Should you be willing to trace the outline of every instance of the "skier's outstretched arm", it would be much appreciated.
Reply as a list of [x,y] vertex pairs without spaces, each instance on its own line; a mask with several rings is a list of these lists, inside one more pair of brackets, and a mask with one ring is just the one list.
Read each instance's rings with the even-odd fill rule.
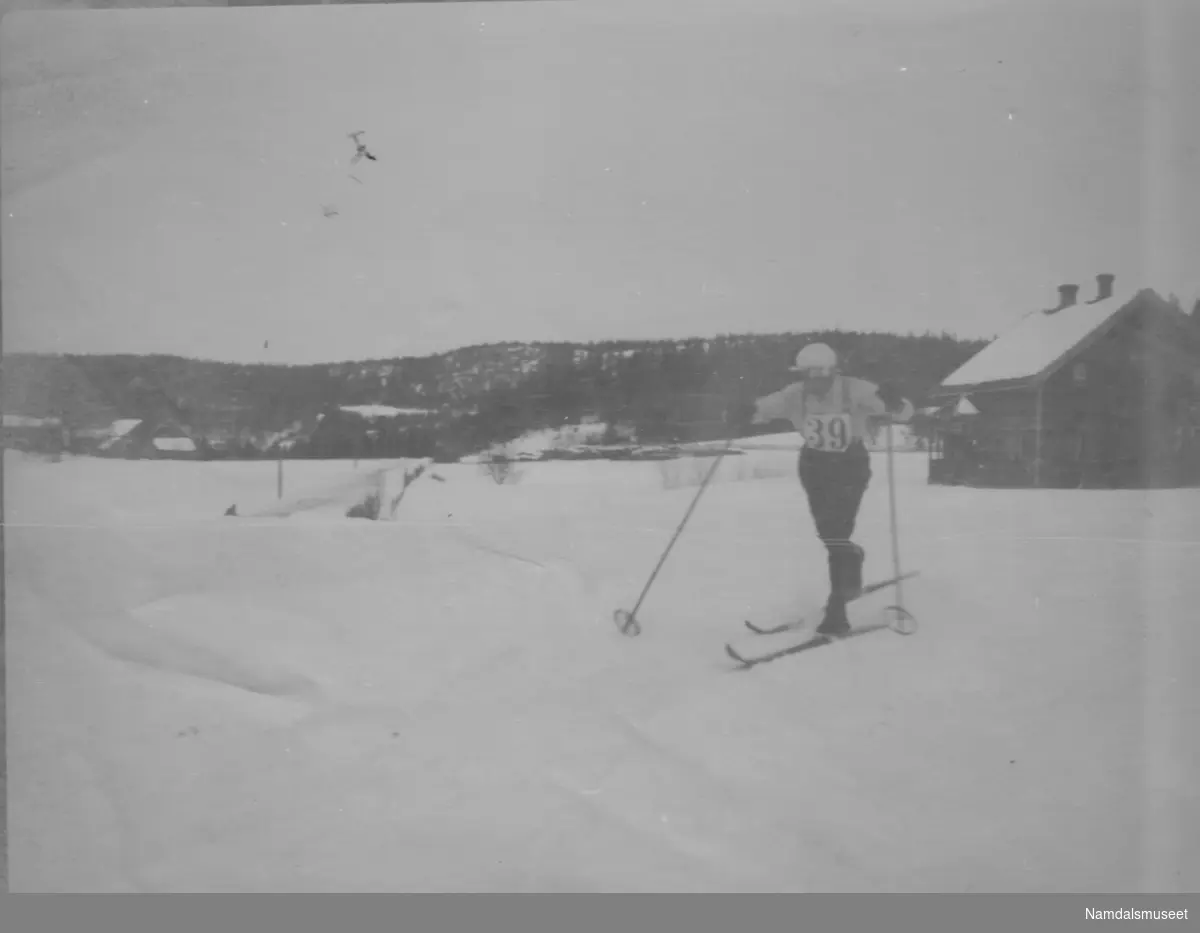
[[793,384],[779,391],[755,400],[755,412],[751,422],[755,424],[763,424],[782,419],[792,420],[792,416],[796,408],[801,387],[797,384]]

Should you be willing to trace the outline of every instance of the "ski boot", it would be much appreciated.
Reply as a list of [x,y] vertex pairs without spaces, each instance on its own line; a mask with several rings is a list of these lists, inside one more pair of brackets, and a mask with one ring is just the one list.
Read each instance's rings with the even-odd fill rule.
[[829,638],[837,638],[850,633],[851,627],[846,615],[844,601],[832,599],[826,608],[824,619],[816,629],[815,634]]
[[839,637],[849,632],[851,627],[846,615],[846,603],[860,595],[863,587],[862,570],[865,553],[861,547],[849,542],[829,546],[830,593],[822,623],[816,628],[816,635]]

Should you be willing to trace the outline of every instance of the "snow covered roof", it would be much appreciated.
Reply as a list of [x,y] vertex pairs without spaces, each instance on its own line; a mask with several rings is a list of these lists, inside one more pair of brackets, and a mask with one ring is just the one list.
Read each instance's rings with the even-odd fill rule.
[[113,449],[117,443],[141,423],[141,419],[122,419],[114,422],[105,433],[106,438],[100,445],[100,449],[105,450]]
[[357,406],[339,406],[341,411],[358,415],[365,418],[377,418],[381,417],[392,418],[402,415],[417,415],[430,414],[432,410],[413,408],[399,408],[383,405],[359,405]]
[[1121,311],[1130,305],[1142,290],[1114,294],[1111,298],[1093,303],[1083,301],[1054,313],[1039,310],[1029,313],[1009,331],[999,337],[947,377],[941,384],[942,389],[964,388],[986,384],[1032,380],[1052,372],[1087,340],[1113,322]]
[[184,437],[157,437],[153,439],[153,445],[156,449],[165,451],[188,452],[196,452],[196,447],[194,443],[190,438]]
[[141,423],[141,419],[122,419],[114,422],[109,430],[109,435],[115,438],[123,437]]
[[7,428],[28,427],[51,427],[60,425],[60,420],[56,418],[40,418],[11,414],[3,414],[3,426]]

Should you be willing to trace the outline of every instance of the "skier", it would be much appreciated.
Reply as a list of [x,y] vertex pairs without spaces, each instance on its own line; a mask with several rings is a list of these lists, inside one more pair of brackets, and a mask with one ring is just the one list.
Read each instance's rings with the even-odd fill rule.
[[842,375],[836,353],[824,343],[813,343],[800,350],[790,371],[801,374],[801,380],[756,401],[753,423],[760,424],[779,419],[789,419],[805,440],[798,462],[798,475],[805,490],[818,535],[828,551],[830,593],[817,634],[842,635],[850,629],[845,606],[863,588],[862,567],[866,552],[851,540],[863,495],[871,478],[870,458],[864,442],[873,421],[890,418],[901,423],[911,419],[914,407],[893,388]]

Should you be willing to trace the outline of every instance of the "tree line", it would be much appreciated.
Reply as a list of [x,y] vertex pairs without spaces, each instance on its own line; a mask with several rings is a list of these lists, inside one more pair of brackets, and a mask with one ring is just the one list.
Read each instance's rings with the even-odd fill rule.
[[[904,335],[839,331],[764,336],[726,335],[706,340],[647,342],[643,344],[564,344],[549,346],[542,366],[518,385],[492,389],[481,397],[475,414],[446,423],[438,436],[444,447],[465,453],[513,439],[528,431],[576,423],[587,414],[611,426],[620,423],[634,428],[640,440],[648,443],[700,441],[722,437],[735,427],[736,413],[753,399],[783,387],[796,377],[787,371],[799,346],[818,339],[838,350],[845,372],[879,383],[891,383],[918,405],[933,387],[987,344],[984,340],[962,340],[948,334]],[[580,349],[589,351],[582,360],[576,358]]]
[[[497,344],[465,348],[421,358],[302,365],[236,364],[160,355],[5,356],[2,371],[5,412],[58,419],[71,430],[102,425],[123,417],[174,423],[201,437],[263,437],[301,422],[316,426],[316,415],[344,405],[381,404],[420,409],[427,415],[362,425],[358,440],[354,426],[341,425],[340,440],[323,446],[384,446],[391,456],[435,456],[449,459],[513,439],[529,431],[576,423],[585,418],[632,427],[643,442],[710,440],[730,431],[731,414],[752,399],[782,387],[795,377],[787,371],[801,345],[819,339],[838,351],[847,374],[893,384],[916,404],[950,372],[987,344],[943,333],[907,334],[832,330],[768,335],[725,334],[714,337],[671,340]],[[306,437],[293,446],[295,455],[341,456]]]

